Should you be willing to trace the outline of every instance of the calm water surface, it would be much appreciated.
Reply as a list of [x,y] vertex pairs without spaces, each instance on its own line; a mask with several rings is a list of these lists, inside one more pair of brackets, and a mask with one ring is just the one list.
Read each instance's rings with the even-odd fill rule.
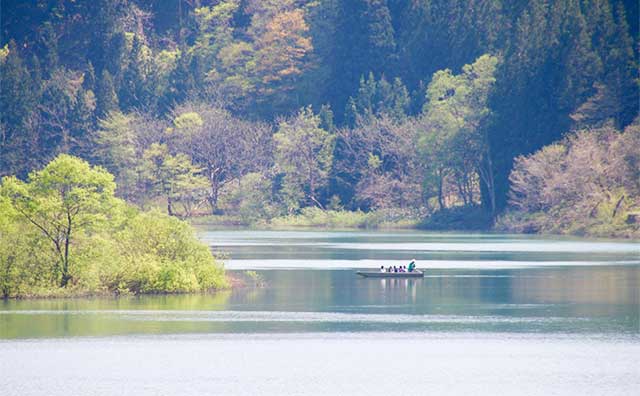
[[[215,250],[227,256],[226,267],[231,271],[255,270],[265,280],[266,287],[240,289],[212,295],[160,296],[121,299],[0,301],[0,393],[12,395],[101,394],[197,395],[202,394],[607,394],[629,394],[640,386],[640,243],[623,241],[407,232],[201,231],[199,236]],[[424,279],[385,280],[357,278],[353,269],[405,264],[413,257],[427,274]],[[411,381],[397,379],[411,373]]]

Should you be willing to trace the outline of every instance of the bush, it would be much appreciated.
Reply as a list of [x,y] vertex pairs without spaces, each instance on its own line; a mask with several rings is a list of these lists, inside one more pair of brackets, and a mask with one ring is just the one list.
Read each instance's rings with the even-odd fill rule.
[[[228,287],[223,267],[218,264],[207,246],[198,241],[190,224],[156,211],[141,212],[113,196],[114,186],[107,182],[96,187],[79,179],[101,176],[109,182],[110,176],[104,170],[91,168],[84,161],[68,156],[61,156],[42,171],[33,173],[30,182],[25,183],[13,178],[5,178],[0,186],[0,297],[39,296],[61,296],[110,293],[169,293],[200,292]],[[67,210],[76,217],[75,223],[70,220],[61,227],[59,219],[67,219]],[[48,187],[52,180],[66,188],[56,190]],[[74,175],[78,169],[85,173],[81,176]],[[73,232],[68,231],[67,226],[73,226]],[[60,248],[68,244],[69,250]],[[78,212],[84,210],[81,218]]]
[[216,263],[208,247],[198,241],[191,227],[185,222],[158,212],[147,212],[138,214],[127,221],[122,230],[115,235],[115,239],[121,264],[111,273],[107,273],[109,289],[119,292],[142,293],[172,293],[205,291],[224,288],[228,286],[222,267]]
[[608,126],[599,129],[578,131],[560,142],[543,148],[534,154],[517,158],[511,175],[510,210],[499,219],[497,226],[500,230],[600,236],[620,236],[627,237],[640,236],[640,228],[637,223],[628,221],[629,214],[640,210],[640,125],[636,122],[625,129],[623,134]]
[[396,209],[387,209],[369,212],[337,210],[325,210],[315,207],[308,207],[302,209],[299,214],[275,218],[270,220],[269,225],[276,227],[312,227],[335,228],[410,228],[416,225],[420,214],[416,211]]

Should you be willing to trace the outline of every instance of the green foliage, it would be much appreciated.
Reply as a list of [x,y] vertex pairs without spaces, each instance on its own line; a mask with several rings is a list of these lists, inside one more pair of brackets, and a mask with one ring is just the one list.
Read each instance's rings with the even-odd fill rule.
[[143,153],[142,176],[151,187],[149,191],[153,194],[166,197],[168,215],[174,215],[173,203],[176,202],[182,205],[185,216],[189,217],[195,207],[205,201],[207,190],[209,184],[207,179],[200,175],[202,170],[193,165],[190,158],[185,154],[179,153],[175,155],[170,155],[167,146],[163,144],[154,143]]
[[356,211],[332,210],[325,210],[315,207],[308,207],[301,210],[299,214],[283,216],[274,218],[269,221],[268,226],[277,228],[306,227],[349,229],[358,228],[414,228],[419,222],[422,215],[417,211],[413,211],[394,209],[386,209],[368,212]]
[[137,174],[136,170],[137,160],[135,143],[136,139],[135,132],[131,124],[135,121],[132,116],[128,116],[118,112],[112,112],[104,119],[99,122],[99,129],[96,134],[95,140],[96,148],[96,156],[100,158],[100,162],[112,173],[116,175],[116,180],[120,194],[126,198],[131,199],[136,188]]
[[386,115],[397,121],[401,121],[405,119],[408,113],[410,105],[410,100],[408,91],[402,82],[399,78],[394,79],[393,84],[389,84],[383,75],[377,82],[371,72],[366,80],[361,76],[357,96],[349,98],[345,115],[348,122],[353,125],[358,122],[365,123],[372,117]]
[[113,111],[119,109],[119,102],[112,77],[108,70],[103,69],[101,77],[97,83],[97,93],[96,97],[97,103],[97,114],[99,117],[103,117]]
[[76,234],[82,235],[103,223],[113,203],[115,186],[112,175],[100,168],[92,168],[85,162],[67,155],[60,155],[43,169],[32,173],[27,184],[13,177],[4,178],[2,185],[2,194],[10,200],[13,207],[22,217],[39,229],[51,244],[58,257],[53,263],[52,272],[63,288],[72,278],[73,255],[70,250],[73,246],[73,239]]
[[175,218],[169,217],[156,212],[140,213],[126,222],[122,230],[115,236],[123,262],[115,271],[107,275],[105,281],[111,291],[139,293],[182,292],[205,291],[227,287],[223,269],[216,264],[207,246],[203,245],[195,238],[189,225]]
[[[463,66],[463,74],[453,75],[450,70],[436,72],[427,89],[427,101],[424,106],[421,122],[422,133],[418,140],[418,149],[422,155],[425,166],[426,183],[436,185],[439,206],[445,208],[445,184],[451,176],[456,181],[456,188],[465,205],[474,204],[474,196],[479,197],[479,178],[488,174],[490,170],[483,172],[482,168],[488,155],[489,146],[483,127],[483,123],[489,113],[488,102],[489,95],[496,80],[494,76],[498,62],[496,57],[484,54],[472,64]],[[484,181],[490,193],[494,193],[488,177]]]
[[284,188],[290,208],[296,208],[301,204],[308,202],[319,205],[318,194],[322,188],[326,186],[333,159],[333,152],[335,136],[320,128],[321,119],[312,112],[311,108],[302,108],[295,117],[280,122],[278,132],[273,136],[276,144],[276,166],[285,176]]
[[27,183],[12,177],[5,177],[0,186],[0,283],[0,293],[5,297],[40,295],[103,293],[192,292],[227,287],[224,271],[216,262],[207,247],[198,241],[189,225],[177,219],[154,212],[141,213],[114,197],[115,185],[112,174],[69,155],[60,155],[43,169],[32,173]]
[[[359,209],[443,207],[480,205],[494,217],[506,206],[513,160],[562,139],[568,131],[612,125],[622,131],[638,116],[638,6],[629,0],[532,0],[528,1],[462,0],[399,1],[379,0],[235,0],[203,1],[79,0],[68,2],[3,2],[3,38],[0,51],[0,176],[15,175],[21,179],[63,152],[104,166],[117,177],[117,195],[146,208],[163,199],[181,215],[201,214],[199,205],[205,197],[211,213],[254,220],[307,206],[329,207],[335,195],[343,208]],[[271,129],[303,106],[318,108],[321,123],[299,129],[320,129],[337,138],[304,161],[285,153],[283,140],[275,141]],[[143,157],[153,144],[167,145],[163,171],[150,178],[150,164]],[[270,197],[263,211],[257,205],[259,196]],[[202,176],[208,180],[208,191],[201,190]],[[243,183],[262,192],[245,191]],[[229,201],[218,206],[218,195]],[[195,168],[187,172],[187,157]]]
[[269,219],[274,217],[281,211],[273,201],[272,193],[273,187],[271,180],[260,173],[249,173],[244,176],[236,183],[231,184],[224,193],[222,205],[227,212],[236,213],[244,224],[253,224],[259,221]]

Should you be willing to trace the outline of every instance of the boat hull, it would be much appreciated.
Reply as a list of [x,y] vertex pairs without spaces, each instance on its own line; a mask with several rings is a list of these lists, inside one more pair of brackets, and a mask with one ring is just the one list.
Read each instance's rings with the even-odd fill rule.
[[424,273],[422,271],[406,272],[379,272],[357,271],[358,275],[369,278],[420,278],[424,277]]

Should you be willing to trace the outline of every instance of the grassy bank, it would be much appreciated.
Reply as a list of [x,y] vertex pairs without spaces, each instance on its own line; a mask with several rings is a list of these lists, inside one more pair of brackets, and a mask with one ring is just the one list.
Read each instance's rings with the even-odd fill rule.
[[249,220],[240,216],[220,215],[212,215],[189,218],[190,223],[195,226],[230,227],[249,227],[257,229],[317,228],[330,229],[410,229],[415,228],[420,224],[421,218],[417,212],[397,209],[393,210],[382,210],[369,212],[338,210],[324,210],[314,207],[301,209],[300,213],[268,219]]
[[640,232],[637,223],[630,223],[628,219],[640,218],[640,214],[623,214],[614,222],[595,221],[594,219],[571,223],[554,223],[549,221],[550,215],[542,213],[533,215],[516,212],[506,212],[495,220],[479,206],[459,206],[442,210],[423,216],[416,212],[399,210],[383,210],[370,212],[337,210],[322,210],[318,208],[306,208],[297,214],[253,221],[249,221],[240,216],[225,215],[192,217],[188,221],[195,226],[220,227],[246,227],[254,229],[294,229],[298,228],[335,229],[414,229],[440,231],[491,231],[524,234],[570,235],[592,237],[640,238]]
[[568,235],[591,237],[635,239],[640,239],[640,213],[629,213],[623,212],[619,215],[614,217],[608,216],[598,216],[583,218],[576,221],[566,221],[561,215],[543,212],[529,213],[511,211],[503,214],[497,219],[494,229],[500,232],[531,234]]

